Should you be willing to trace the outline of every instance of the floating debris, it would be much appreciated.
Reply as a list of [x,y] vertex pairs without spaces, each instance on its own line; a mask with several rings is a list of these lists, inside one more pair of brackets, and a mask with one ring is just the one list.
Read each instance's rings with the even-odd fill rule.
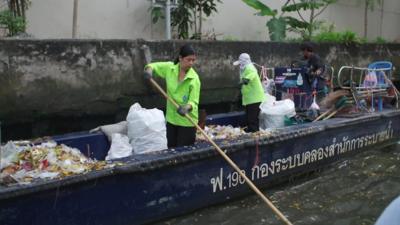
[[27,141],[11,141],[0,148],[0,185],[23,184],[29,184],[38,179],[48,179],[61,178],[72,175],[86,173],[93,170],[100,170],[106,168],[114,167],[114,164],[108,164],[104,161],[98,161],[88,158],[79,151],[78,149],[69,147],[65,145],[57,145],[54,141],[50,141],[35,145],[31,142]]

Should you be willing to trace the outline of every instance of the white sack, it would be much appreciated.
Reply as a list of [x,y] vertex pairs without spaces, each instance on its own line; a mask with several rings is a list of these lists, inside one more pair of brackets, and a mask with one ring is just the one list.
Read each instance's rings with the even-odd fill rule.
[[131,144],[133,148],[134,153],[143,153],[160,150],[167,149],[166,126],[165,118],[163,112],[160,110],[155,108],[151,109],[147,109],[143,108],[136,102],[130,109],[127,117],[128,125],[128,136]]
[[121,122],[113,124],[106,125],[100,126],[94,129],[90,130],[91,133],[98,131],[100,131],[104,133],[107,137],[110,143],[111,143],[112,137],[113,134],[118,133],[125,135],[127,135],[127,121],[121,121]]
[[132,146],[130,145],[128,136],[119,133],[115,133],[113,134],[112,135],[112,139],[110,149],[105,159],[109,160],[126,157],[131,155],[132,153]]
[[290,117],[292,117],[296,115],[295,109],[295,105],[293,101],[289,99],[287,99],[279,101],[268,101],[268,98],[267,101],[263,102],[260,106],[260,114],[259,118],[260,124],[260,129],[265,130],[269,128],[275,128],[284,127],[284,122],[285,116]]

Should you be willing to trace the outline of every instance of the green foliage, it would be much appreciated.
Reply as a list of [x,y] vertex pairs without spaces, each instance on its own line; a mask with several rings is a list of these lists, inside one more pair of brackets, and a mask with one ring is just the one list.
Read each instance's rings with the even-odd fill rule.
[[363,44],[368,42],[369,41],[365,38],[364,37],[360,37],[359,41],[360,39],[360,43],[364,43]]
[[[311,41],[320,42],[325,42],[338,43],[349,44],[354,43],[363,44],[368,42],[367,39],[359,36],[354,32],[352,31],[346,30],[342,32],[335,32],[334,30],[334,26],[332,25],[327,26],[329,27],[323,26],[321,28],[321,32],[311,38],[313,40]],[[388,43],[385,39],[381,37],[377,37],[376,40],[372,41],[372,43],[383,44]]]
[[262,16],[269,16],[273,17],[266,23],[267,28],[268,26],[269,36],[271,41],[281,41],[285,39],[286,37],[286,21],[285,19],[281,17],[277,18],[276,16],[277,14],[277,10],[272,10],[272,9],[261,2],[257,0],[241,0],[249,6],[257,10],[258,11],[255,15]]
[[[203,14],[207,17],[211,15],[213,12],[217,12],[216,2],[221,2],[221,0],[184,0],[178,2],[178,7],[171,12],[171,25],[177,32],[179,39],[201,39],[202,35],[201,28],[201,22],[204,18],[203,19]],[[157,23],[161,19],[165,17],[163,9],[159,8],[151,8],[152,23]],[[190,36],[190,31],[193,27],[198,28]]]
[[276,18],[274,17],[267,22],[267,26],[269,31],[270,40],[273,41],[280,41],[285,39],[286,37],[286,22],[284,18],[280,17],[281,18]]
[[[317,20],[317,18],[329,5],[334,3],[338,0],[300,0],[300,2],[293,1],[293,3],[285,5],[281,8],[282,12],[293,13],[297,13],[300,18],[298,19],[290,16],[286,17],[289,26],[289,30],[296,33],[300,34],[304,40],[310,40],[316,31],[318,31],[323,24],[322,21]],[[309,14],[307,19],[305,14]]]
[[356,43],[362,43],[362,41],[357,35],[355,32],[346,30],[346,31],[341,32],[325,31],[318,34],[312,37],[312,40],[316,42],[330,42],[347,44]]
[[226,35],[228,36],[224,36],[222,39],[222,40],[227,41],[238,41],[238,38],[236,38],[230,35]]
[[213,12],[217,12],[216,6],[217,6],[215,2],[220,2],[221,4],[221,0],[196,0],[195,2],[194,0],[195,6],[197,6],[198,11],[200,11],[200,10],[205,13],[207,17],[211,15]]
[[[270,39],[274,41],[283,41],[286,37],[286,31],[291,31],[297,33],[301,35],[303,39],[308,40],[312,37],[315,31],[321,26],[322,22],[315,19],[326,9],[326,7],[329,5],[336,2],[338,0],[299,0],[299,2],[295,0],[289,1],[285,1],[285,4],[281,8],[282,13],[278,16],[277,10],[272,9],[258,0],[242,0],[244,3],[258,11],[255,15],[264,16],[268,16],[273,17],[268,21],[267,26],[269,30]],[[290,16],[284,16],[284,13],[293,13],[295,12],[300,15],[300,19]],[[309,16],[307,21],[303,15],[301,15],[302,11],[306,11]]]
[[161,8],[157,8],[153,7],[149,9],[151,12],[152,23],[154,24],[158,22],[160,18],[161,19],[165,19],[164,14]]
[[306,10],[317,9],[325,5],[324,4],[324,3],[316,1],[302,1],[299,3],[294,3],[290,5],[287,5],[281,8],[282,11],[285,12],[294,12],[300,10]]
[[13,14],[14,13],[9,10],[5,10],[0,12],[0,25],[3,25],[8,31],[8,36],[13,36],[21,32],[24,32],[26,27],[26,22],[23,18],[23,17],[18,16],[14,16]]
[[277,14],[277,10],[272,10],[272,9],[261,2],[257,0],[241,0],[249,6],[260,11],[255,15],[264,16],[270,16],[275,17]]
[[375,42],[379,44],[384,44],[388,42],[382,37],[377,37],[375,41]]
[[192,26],[194,22],[194,19],[192,13],[193,13],[190,2],[182,1],[180,1],[178,8],[173,11],[171,15],[171,26],[175,27],[177,29],[178,33],[178,38],[181,39],[188,39],[189,37],[189,31]]
[[309,25],[309,23],[305,22],[302,21],[292,17],[285,17],[285,19],[287,23],[290,26],[288,27],[299,29],[306,29]]

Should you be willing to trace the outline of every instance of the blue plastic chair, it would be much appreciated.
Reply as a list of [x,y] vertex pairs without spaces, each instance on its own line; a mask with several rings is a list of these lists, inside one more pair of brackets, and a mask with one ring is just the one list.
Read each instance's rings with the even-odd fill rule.
[[387,85],[384,78],[383,73],[383,71],[390,80],[391,78],[393,66],[391,62],[387,61],[377,61],[368,65],[368,69],[382,69],[382,71],[377,71],[377,75],[378,85]]
[[[388,61],[377,61],[368,65],[368,69],[383,69],[379,71],[376,71],[377,79],[377,86],[380,88],[388,88],[389,86],[386,82],[384,74],[385,75],[389,78],[387,79],[391,79],[393,67],[392,63]],[[383,107],[383,99],[384,98],[380,97],[378,99],[378,110],[381,111],[382,111]]]

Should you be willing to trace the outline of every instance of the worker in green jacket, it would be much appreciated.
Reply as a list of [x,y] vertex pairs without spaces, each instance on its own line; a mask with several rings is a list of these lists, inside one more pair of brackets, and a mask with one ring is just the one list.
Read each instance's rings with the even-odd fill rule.
[[260,78],[256,69],[251,61],[249,54],[245,53],[241,53],[238,60],[233,63],[234,66],[240,65],[240,81],[242,97],[242,104],[245,108],[247,124],[246,132],[254,132],[259,131],[259,116],[260,110],[259,106],[265,99],[264,93]]
[[190,45],[186,44],[180,48],[179,57],[173,62],[157,62],[146,65],[144,75],[146,80],[152,78],[153,74],[165,79],[166,83],[167,94],[180,106],[177,110],[171,102],[167,101],[166,113],[167,129],[167,139],[169,148],[182,146],[186,146],[194,144],[196,136],[196,128],[185,116],[187,113],[197,124],[198,120],[198,108],[201,82],[198,75],[192,67],[196,60],[196,55],[194,50]]

